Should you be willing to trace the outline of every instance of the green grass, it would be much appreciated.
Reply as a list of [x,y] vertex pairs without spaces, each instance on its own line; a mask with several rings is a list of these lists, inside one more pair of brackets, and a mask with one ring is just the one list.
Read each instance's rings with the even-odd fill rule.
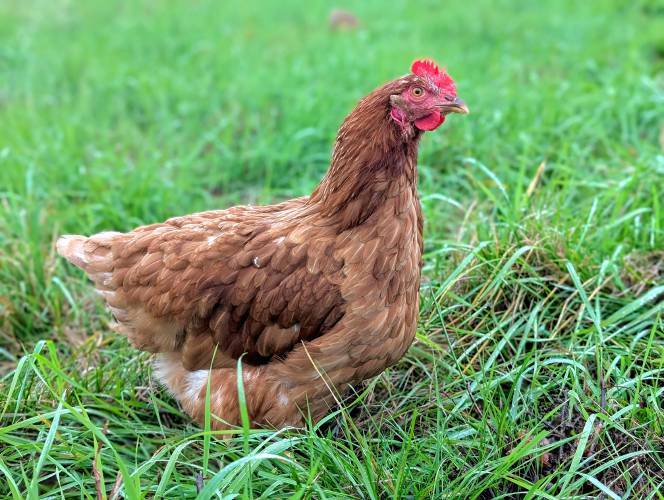
[[[303,5],[293,0],[228,7],[212,0],[117,2],[5,0],[0,9],[0,498],[196,497],[207,498],[597,498],[664,498],[664,4],[660,1],[592,1],[364,2],[354,10],[363,24],[355,31],[331,32],[327,25],[329,4]],[[358,99],[380,83],[406,72],[412,59],[429,55],[446,63],[473,114],[449,119],[441,129],[423,139],[420,155],[420,188],[425,215],[425,261],[420,324],[416,342],[401,363],[359,388],[338,412],[302,431],[243,431],[226,442],[193,425],[151,376],[150,359],[107,330],[108,315],[80,273],[54,256],[53,242],[57,234],[123,230],[176,215],[243,202],[262,203],[308,193],[324,173],[337,126]]]

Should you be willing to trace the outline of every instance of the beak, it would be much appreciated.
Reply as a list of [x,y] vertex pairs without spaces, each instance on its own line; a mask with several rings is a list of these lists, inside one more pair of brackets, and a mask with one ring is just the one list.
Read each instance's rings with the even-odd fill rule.
[[455,97],[453,101],[445,101],[439,105],[440,109],[445,112],[452,113],[469,114],[469,109],[465,102],[461,98]]

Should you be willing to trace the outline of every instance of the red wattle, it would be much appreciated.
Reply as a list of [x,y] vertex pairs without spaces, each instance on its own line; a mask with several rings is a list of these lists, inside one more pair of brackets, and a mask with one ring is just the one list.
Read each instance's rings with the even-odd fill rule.
[[415,120],[416,127],[420,130],[426,131],[430,131],[435,129],[441,125],[445,121],[445,116],[441,115],[440,111],[436,110],[434,112],[422,118]]

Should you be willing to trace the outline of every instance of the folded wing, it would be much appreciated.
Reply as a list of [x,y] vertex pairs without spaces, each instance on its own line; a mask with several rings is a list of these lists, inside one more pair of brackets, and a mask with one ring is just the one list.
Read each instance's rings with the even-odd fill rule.
[[164,223],[141,227],[129,233],[101,233],[88,238],[81,236],[64,236],[58,242],[58,252],[88,274],[112,311],[119,331],[127,335],[133,345],[149,352],[179,352],[183,365],[190,370],[209,367],[214,352],[216,366],[230,364],[245,352],[247,362],[259,364],[285,354],[302,340],[310,340],[330,330],[344,314],[344,304],[338,285],[341,279],[342,263],[333,257],[334,234],[328,234],[326,228],[297,223],[297,217],[284,217],[285,213],[298,214],[307,199],[301,198],[278,205],[263,207],[235,207],[227,210],[206,212],[168,220]]

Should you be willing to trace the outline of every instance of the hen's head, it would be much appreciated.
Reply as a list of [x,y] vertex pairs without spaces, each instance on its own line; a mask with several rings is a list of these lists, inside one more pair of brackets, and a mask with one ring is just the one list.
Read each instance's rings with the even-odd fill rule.
[[457,97],[455,83],[444,69],[440,69],[436,63],[430,60],[416,60],[411,67],[411,73],[398,80],[398,91],[390,96],[390,103],[391,107],[390,116],[397,124],[404,128],[413,126],[422,131],[430,131],[435,129],[443,123],[447,114],[452,113],[469,113],[468,108],[464,102]]

